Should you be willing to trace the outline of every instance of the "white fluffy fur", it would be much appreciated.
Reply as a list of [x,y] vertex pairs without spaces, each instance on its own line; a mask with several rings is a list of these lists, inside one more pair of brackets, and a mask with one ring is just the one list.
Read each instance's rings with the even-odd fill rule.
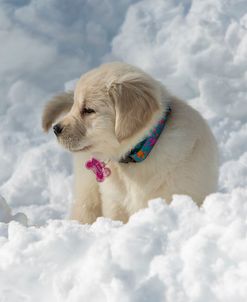
[[[167,203],[171,202],[173,194],[189,194],[197,204],[201,205],[205,197],[216,190],[218,175],[218,159],[216,142],[207,124],[198,112],[182,101],[169,94],[163,85],[156,81],[139,69],[123,63],[111,63],[102,66],[83,76],[77,85],[74,104],[68,114],[61,122],[65,127],[69,125],[73,135],[78,129],[79,125],[71,126],[76,121],[83,124],[83,130],[80,138],[76,135],[76,146],[83,147],[89,142],[93,144],[94,148],[87,151],[74,152],[75,188],[75,202],[72,209],[71,219],[75,219],[83,223],[92,223],[100,216],[108,217],[126,222],[132,214],[142,208],[146,207],[149,200],[158,197],[164,198]],[[144,137],[157,122],[169,103],[172,108],[172,112],[158,141],[147,158],[142,163],[118,163],[119,159]],[[130,98],[140,95],[140,90],[135,94],[131,94],[131,90],[135,89],[139,85],[138,89],[145,90],[146,106],[151,106],[147,116],[140,127],[137,120],[135,125],[130,122],[136,118],[130,115],[132,103],[123,99],[123,92]],[[97,183],[92,172],[83,168],[84,163],[92,154],[109,161],[108,165],[113,173],[102,183]],[[101,119],[99,123],[100,117],[89,117],[81,121],[78,113],[86,98],[86,93],[93,95],[94,106],[100,111]],[[59,141],[66,147],[74,149],[65,142],[68,135]],[[45,123],[47,114],[49,121],[53,118],[46,112],[42,121]],[[138,117],[138,110],[144,110],[139,105],[134,108]],[[121,93],[115,93],[119,85],[121,85]],[[101,101],[104,93],[105,101]],[[67,100],[72,100],[69,94]],[[119,102],[126,102],[119,106]],[[126,115],[130,118],[125,121]],[[106,100],[111,96],[111,101]],[[131,135],[126,134],[130,131]]]

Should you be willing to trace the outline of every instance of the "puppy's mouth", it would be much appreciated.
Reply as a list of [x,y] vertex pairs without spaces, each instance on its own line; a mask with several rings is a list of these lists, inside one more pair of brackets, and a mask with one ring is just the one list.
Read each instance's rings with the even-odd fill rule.
[[79,143],[78,141],[74,142],[75,141],[70,138],[65,140],[59,137],[58,138],[58,142],[66,149],[71,152],[85,152],[91,149],[92,145],[90,144]]
[[89,150],[89,149],[93,146],[89,145],[82,148],[78,149],[72,149],[71,147],[70,151],[73,152],[84,152]]

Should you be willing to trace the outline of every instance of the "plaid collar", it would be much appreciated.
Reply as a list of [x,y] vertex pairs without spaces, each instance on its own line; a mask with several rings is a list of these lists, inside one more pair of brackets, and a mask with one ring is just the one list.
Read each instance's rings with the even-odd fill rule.
[[159,121],[155,127],[151,130],[149,135],[136,145],[124,158],[120,159],[119,163],[123,163],[136,162],[136,163],[144,161],[150,153],[157,141],[164,128],[168,118],[171,112],[171,109],[169,105],[168,107],[162,118]]

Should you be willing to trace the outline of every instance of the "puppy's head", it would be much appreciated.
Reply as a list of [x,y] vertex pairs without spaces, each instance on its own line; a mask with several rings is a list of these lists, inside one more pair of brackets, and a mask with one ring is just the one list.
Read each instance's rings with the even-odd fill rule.
[[132,66],[121,63],[109,63],[91,71],[82,76],[77,85],[74,95],[74,101],[68,114],[54,126],[54,131],[57,136],[59,142],[66,148],[74,152],[87,150],[91,152],[100,153],[110,156],[114,156],[122,143],[127,142],[132,139],[142,131],[162,109],[159,101],[160,97],[159,86],[156,81],[142,71]]

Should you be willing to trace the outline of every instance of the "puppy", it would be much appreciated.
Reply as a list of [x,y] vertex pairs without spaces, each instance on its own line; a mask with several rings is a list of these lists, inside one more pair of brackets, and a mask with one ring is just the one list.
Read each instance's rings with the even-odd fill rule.
[[[90,71],[81,77],[77,84],[75,91],[61,94],[57,96],[46,105],[43,115],[43,127],[46,132],[63,113],[68,113],[54,127],[54,131],[60,144],[73,153],[74,160],[75,182],[75,200],[70,217],[82,223],[92,223],[100,216],[106,217],[127,222],[130,216],[140,209],[146,207],[149,200],[159,197],[163,197],[167,204],[171,202],[173,194],[186,194],[192,197],[197,204],[201,205],[205,197],[216,190],[218,175],[218,158],[216,142],[207,124],[198,112],[185,103],[170,94],[161,83],[157,81],[140,69],[124,63],[115,62],[106,64]],[[92,156],[105,163],[107,168],[111,170],[111,174],[102,182],[97,182],[93,172],[85,168],[85,164]],[[148,154],[143,150],[148,146]],[[139,156],[136,161],[135,156]]]

